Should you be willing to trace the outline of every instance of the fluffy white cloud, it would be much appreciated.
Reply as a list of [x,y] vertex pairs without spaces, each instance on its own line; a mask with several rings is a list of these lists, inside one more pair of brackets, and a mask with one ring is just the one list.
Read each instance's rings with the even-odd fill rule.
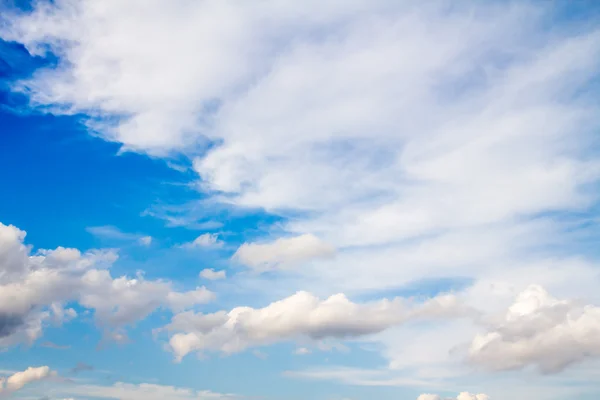
[[329,338],[354,338],[379,332],[410,319],[467,316],[470,311],[466,309],[451,295],[440,296],[417,305],[412,305],[404,299],[398,298],[362,304],[352,302],[341,293],[322,300],[307,292],[299,292],[289,297],[270,304],[264,308],[238,307],[228,312],[222,311],[211,314],[199,314],[189,311],[175,315],[169,325],[163,328],[170,332],[175,332],[169,341],[171,349],[178,360],[193,351],[220,351],[224,353],[234,353],[249,347],[269,344],[280,341],[307,338],[318,340]]
[[280,238],[268,243],[245,243],[239,247],[233,256],[233,259],[256,270],[261,271],[283,268],[312,259],[332,257],[335,253],[335,248],[311,234],[302,234],[304,235],[286,238]]
[[0,223],[0,347],[8,346],[23,342],[30,343],[41,336],[44,324],[49,321],[60,323],[76,317],[77,313],[72,308],[63,308],[63,302],[76,301],[83,306],[94,310],[97,323],[108,329],[119,329],[145,317],[159,307],[166,307],[176,312],[213,300],[215,295],[202,286],[191,291],[183,292],[174,291],[171,281],[147,281],[141,275],[134,279],[124,277],[113,278],[107,268],[118,258],[113,251],[90,251],[84,254],[75,249],[58,248],[54,250],[39,250],[32,255],[30,247],[24,244],[25,232],[13,226],[7,226]]
[[57,375],[55,371],[53,371],[47,366],[43,366],[39,367],[30,367],[23,371],[17,372],[6,378],[0,378],[0,393],[11,393],[20,390],[26,385],[33,382],[42,380]]
[[494,370],[518,369],[528,366],[535,366],[545,373],[551,373],[560,371],[572,364],[580,362],[592,357],[600,357],[600,307],[592,305],[581,305],[571,301],[557,299],[549,295],[542,287],[535,285],[520,293],[503,318],[497,321],[491,321],[489,331],[474,338],[469,350],[469,358],[473,362]]
[[[471,394],[467,392],[461,392],[456,398],[456,400],[490,400],[490,397],[485,394]],[[416,400],[453,400],[450,398],[442,398],[441,396],[433,394],[421,394]]]
[[206,233],[199,236],[192,241],[181,245],[182,248],[189,248],[187,249],[200,248],[222,247],[224,243],[218,238],[218,234]]
[[213,269],[204,269],[199,273],[199,277],[210,280],[217,280],[226,279],[226,271],[224,270],[216,271]]

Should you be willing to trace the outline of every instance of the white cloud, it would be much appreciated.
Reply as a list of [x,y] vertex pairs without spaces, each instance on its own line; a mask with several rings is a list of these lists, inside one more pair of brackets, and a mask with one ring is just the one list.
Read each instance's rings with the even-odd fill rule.
[[532,365],[538,367],[543,373],[553,373],[558,372],[571,365],[593,357],[600,357],[600,307],[592,305],[580,305],[572,301],[558,300],[549,295],[542,287],[535,285],[520,293],[502,319],[491,321],[488,332],[475,336],[469,350],[469,357],[472,362],[494,370],[517,369]]
[[245,243],[241,245],[235,253],[232,258],[237,261],[254,269],[260,271],[282,268],[317,258],[327,258],[332,257],[335,253],[335,248],[311,234],[303,234],[303,235],[287,238],[281,238],[269,243]]
[[140,238],[139,237],[138,241],[141,245],[145,246],[149,246],[152,244],[153,238],[150,236],[144,236]]
[[216,271],[213,269],[204,269],[199,273],[199,277],[210,280],[217,280],[226,279],[226,271],[224,270]]
[[354,338],[379,332],[410,319],[455,317],[469,315],[469,310],[465,309],[450,295],[437,297],[418,305],[411,306],[406,300],[399,298],[362,304],[353,303],[341,293],[322,300],[307,292],[300,292],[260,309],[245,307],[237,307],[228,312],[222,311],[211,314],[197,314],[190,311],[175,315],[169,325],[163,328],[173,334],[169,341],[171,349],[178,361],[191,352],[220,351],[227,354],[241,351],[248,347],[265,345],[281,341],[308,338],[315,340],[330,338]]
[[308,348],[302,347],[300,347],[295,350],[294,354],[299,355],[306,355],[311,353],[311,352]]
[[134,279],[124,276],[113,278],[107,268],[118,258],[115,252],[93,250],[83,254],[75,249],[58,248],[54,250],[39,250],[31,255],[31,247],[24,245],[25,232],[13,226],[7,226],[0,223],[0,297],[0,348],[21,343],[31,343],[42,335],[44,324],[51,320],[59,324],[76,317],[77,313],[71,308],[64,309],[63,303],[74,301],[87,308],[94,310],[97,323],[107,329],[120,329],[141,319],[160,307],[165,307],[178,312],[214,299],[214,294],[202,286],[184,293],[174,290],[171,281],[147,281],[140,275]]
[[11,393],[22,389],[25,385],[57,375],[55,371],[50,370],[49,366],[43,366],[39,367],[29,367],[24,371],[17,372],[6,378],[0,378],[0,393]]
[[[456,400],[490,400],[490,397],[485,394],[471,394],[467,392],[461,392],[456,398]],[[444,398],[438,395],[430,394],[421,394],[416,400],[452,400],[452,398]]]
[[230,400],[239,397],[231,394],[223,394],[205,390],[196,390],[156,384],[146,383],[134,384],[118,382],[110,386],[105,386],[89,384],[75,384],[60,390],[55,390],[55,392],[67,395],[99,398],[128,400],[162,400],[166,399],[181,400]]
[[120,241],[124,241],[135,242],[143,246],[150,246],[153,240],[151,236],[146,236],[141,234],[131,233],[124,232],[116,227],[108,225],[103,226],[98,226],[90,227],[86,228],[87,232],[95,236],[100,238],[116,240]]
[[218,234],[205,233],[199,236],[191,242],[186,243],[180,246],[183,248],[193,249],[194,248],[215,248],[222,247],[224,243],[218,238]]

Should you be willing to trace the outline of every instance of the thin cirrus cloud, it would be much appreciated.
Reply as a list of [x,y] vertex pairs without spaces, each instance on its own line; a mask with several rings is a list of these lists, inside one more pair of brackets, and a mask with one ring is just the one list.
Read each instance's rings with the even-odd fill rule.
[[104,226],[95,226],[86,228],[87,232],[97,237],[106,239],[110,239],[119,241],[134,242],[142,246],[149,247],[152,243],[154,239],[150,236],[144,235],[124,232],[113,226],[106,225]]
[[55,395],[70,396],[80,396],[107,399],[136,400],[161,400],[165,399],[182,400],[232,400],[240,397],[232,394],[219,393],[206,390],[197,390],[186,388],[148,383],[144,383],[134,384],[122,382],[117,382],[113,384],[104,386],[92,384],[72,384],[59,389],[54,389]]

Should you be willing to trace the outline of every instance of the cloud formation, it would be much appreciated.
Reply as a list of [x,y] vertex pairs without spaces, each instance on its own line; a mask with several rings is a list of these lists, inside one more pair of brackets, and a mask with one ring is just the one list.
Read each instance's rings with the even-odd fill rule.
[[240,246],[235,253],[232,258],[237,261],[257,271],[264,271],[284,268],[313,259],[332,257],[335,253],[335,248],[311,234],[304,234],[298,236],[277,239],[271,242],[259,243],[245,243]]
[[192,241],[181,245],[182,248],[192,249],[197,248],[216,248],[221,247],[225,244],[219,239],[218,234],[204,233],[206,234],[202,234]]
[[228,312],[222,311],[211,314],[198,314],[189,311],[175,315],[170,324],[163,329],[173,333],[169,341],[170,348],[178,361],[191,352],[217,351],[229,354],[241,351],[249,347],[265,345],[281,341],[308,338],[315,340],[330,338],[349,339],[376,333],[411,319],[469,316],[469,310],[465,309],[453,295],[444,295],[429,300],[421,304],[412,305],[404,299],[398,298],[361,304],[352,302],[341,293],[322,300],[307,292],[299,292],[291,296],[259,309],[248,307],[237,307]]
[[26,385],[31,383],[49,378],[57,375],[55,371],[53,371],[47,366],[43,366],[39,367],[30,367],[23,371],[17,372],[6,378],[0,378],[0,394],[12,393],[21,389]]
[[542,373],[557,373],[575,363],[579,363],[591,358],[600,357],[600,307],[592,305],[582,305],[566,300],[559,300],[551,296],[541,286],[533,285],[519,294],[502,319],[492,321],[487,332],[476,336],[473,340],[469,350],[469,358],[471,362],[493,370],[513,370],[535,365]]
[[204,279],[213,280],[219,280],[226,279],[226,271],[224,270],[217,271],[213,269],[204,269],[199,273],[199,277]]
[[140,275],[134,279],[123,276],[114,279],[107,268],[118,258],[113,251],[92,250],[83,254],[75,249],[58,248],[54,250],[39,250],[31,255],[31,248],[24,243],[26,233],[13,226],[0,225],[0,347],[22,343],[31,343],[41,336],[44,324],[51,321],[60,324],[78,316],[72,308],[66,309],[61,304],[74,300],[82,306],[93,310],[97,323],[105,329],[120,329],[141,319],[160,307],[164,307],[179,312],[195,305],[205,303],[214,299],[214,294],[202,286],[187,292],[174,291],[171,281],[147,281]]

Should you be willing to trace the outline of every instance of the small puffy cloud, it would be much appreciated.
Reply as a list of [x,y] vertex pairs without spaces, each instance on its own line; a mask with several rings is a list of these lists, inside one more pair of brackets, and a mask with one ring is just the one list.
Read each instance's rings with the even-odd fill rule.
[[210,280],[217,280],[226,279],[226,271],[224,270],[216,271],[213,269],[204,269],[199,273],[199,277]]
[[144,236],[140,238],[139,237],[138,242],[139,244],[145,246],[149,246],[152,244],[153,238],[150,236]]
[[[489,400],[491,399],[488,395],[484,394],[473,394],[466,392],[461,392],[455,399],[458,400]],[[455,400],[452,398],[444,398],[438,395],[434,394],[421,394],[416,400]]]
[[327,258],[332,257],[335,253],[335,248],[312,234],[303,234],[298,236],[286,238],[279,238],[272,242],[264,243],[245,243],[241,245],[233,256],[233,259],[255,270],[262,271],[284,268],[288,266],[301,263],[316,258]]
[[23,371],[17,372],[10,376],[9,377],[0,379],[0,393],[11,393],[20,390],[26,385],[33,382],[42,380],[57,375],[55,371],[50,370],[49,366],[42,366],[40,367],[30,367]]
[[455,316],[463,312],[461,307],[458,303],[446,300],[447,296],[432,299],[422,304],[412,305],[403,298],[387,299],[361,304],[352,302],[344,294],[338,294],[322,300],[308,292],[298,292],[290,297],[274,302],[263,308],[237,307],[228,312],[222,311],[210,314],[196,313],[189,311],[175,315],[169,325],[163,328],[173,334],[169,342],[170,347],[178,361],[191,352],[218,351],[227,354],[238,352],[250,347],[259,346],[282,341],[306,338],[314,340],[321,340],[329,338],[353,338],[380,332],[392,326],[400,324],[406,320],[433,317]]
[[182,244],[180,247],[188,249],[207,248],[215,248],[222,247],[224,243],[218,238],[218,234],[205,233],[197,237],[197,238],[190,242]]
[[487,332],[477,335],[470,344],[469,355],[470,361],[491,370],[510,370],[523,368],[527,366],[534,366],[544,373],[553,373],[561,371],[572,364],[578,363],[593,357],[600,357],[600,307],[592,305],[581,305],[571,301],[555,299],[542,286],[532,285],[518,295],[503,317],[491,322]]
[[306,355],[311,353],[311,352],[308,348],[302,347],[301,348],[297,348],[294,353],[297,355]]

